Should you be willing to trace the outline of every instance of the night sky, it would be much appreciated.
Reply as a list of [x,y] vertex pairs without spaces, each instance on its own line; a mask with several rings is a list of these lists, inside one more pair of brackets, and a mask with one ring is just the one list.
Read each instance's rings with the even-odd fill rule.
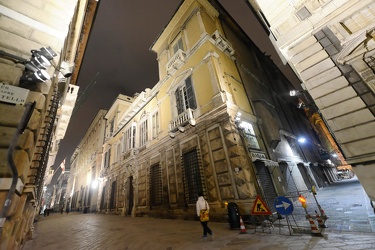
[[[123,94],[130,96],[147,88],[152,88],[158,81],[158,66],[155,53],[148,50],[165,27],[180,4],[180,0],[101,0],[82,64],[81,70],[78,77],[77,84],[80,88],[76,109],[71,118],[65,138],[60,143],[60,147],[54,167],[55,170],[66,157],[66,167],[69,169],[69,161],[71,156],[100,108],[108,110],[118,95]],[[298,80],[289,68],[283,66],[266,34],[261,27],[244,0],[220,0],[220,2],[259,48],[272,58],[277,65],[288,77],[294,84],[298,84]]]

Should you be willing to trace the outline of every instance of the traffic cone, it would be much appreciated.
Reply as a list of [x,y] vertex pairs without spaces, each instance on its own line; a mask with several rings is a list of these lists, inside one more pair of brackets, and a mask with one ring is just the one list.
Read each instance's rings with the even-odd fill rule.
[[246,229],[241,216],[240,217],[240,230],[241,228],[240,234],[245,234],[246,233]]
[[318,203],[318,207],[321,214],[322,219],[327,220],[328,218],[324,211]]
[[311,228],[311,232],[314,234],[321,234],[320,230],[319,230],[311,216],[308,214],[307,213],[307,218],[309,221]]
[[318,227],[321,228],[327,228],[327,227],[324,222],[322,218],[321,218],[317,212],[318,211],[315,211],[316,215],[316,218],[318,222]]
[[318,227],[321,228],[327,228],[327,227],[324,223],[324,222],[318,214],[316,214],[316,216],[318,223]]

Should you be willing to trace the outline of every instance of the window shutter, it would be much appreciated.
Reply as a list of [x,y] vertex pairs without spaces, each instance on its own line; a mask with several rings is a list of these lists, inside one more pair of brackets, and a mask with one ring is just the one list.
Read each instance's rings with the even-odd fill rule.
[[183,50],[183,47],[182,40],[180,37],[179,39],[176,44],[175,44],[173,48],[174,54],[176,54],[179,49]]
[[176,103],[178,114],[181,114],[184,110],[182,106],[182,99],[180,89],[177,89],[175,93],[176,99]]
[[188,102],[189,108],[194,109],[198,108],[197,107],[195,97],[195,95],[191,79],[191,76],[189,76],[185,81],[186,86],[186,90],[188,99]]

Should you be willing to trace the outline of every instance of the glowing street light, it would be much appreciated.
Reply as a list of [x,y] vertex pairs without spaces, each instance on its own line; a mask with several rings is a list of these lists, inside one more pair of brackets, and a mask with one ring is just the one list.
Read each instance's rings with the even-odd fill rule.
[[306,141],[306,138],[303,137],[299,137],[298,140],[298,142],[303,143]]
[[99,184],[98,180],[94,180],[91,185],[91,186],[93,189],[97,188]]

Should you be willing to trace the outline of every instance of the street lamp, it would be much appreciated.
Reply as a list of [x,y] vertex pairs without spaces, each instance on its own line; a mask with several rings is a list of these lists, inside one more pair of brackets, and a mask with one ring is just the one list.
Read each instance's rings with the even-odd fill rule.
[[91,185],[92,188],[95,189],[98,187],[99,183],[99,181],[98,180],[94,180]]
[[297,142],[304,143],[306,142],[306,138],[304,137],[299,137],[297,140],[299,141]]

